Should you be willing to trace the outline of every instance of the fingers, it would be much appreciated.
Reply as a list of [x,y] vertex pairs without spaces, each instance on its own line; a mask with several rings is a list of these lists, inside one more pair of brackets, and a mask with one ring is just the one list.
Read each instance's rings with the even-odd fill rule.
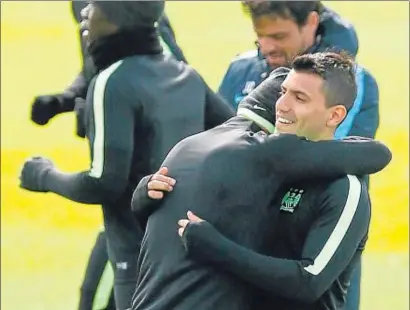
[[173,186],[169,185],[167,182],[155,180],[152,180],[148,183],[147,188],[148,186],[148,191],[152,191],[152,190],[156,191],[160,191],[169,192],[173,190]]
[[178,225],[180,226],[178,230],[178,233],[181,238],[184,232],[185,227],[188,225],[189,221],[190,220],[184,219],[182,219],[178,221]]
[[181,238],[184,232],[184,227],[183,229],[182,227],[178,229],[178,234]]
[[188,220],[194,222],[201,222],[204,220],[200,218],[193,213],[194,212],[188,211],[187,214]]
[[150,180],[147,185],[148,195],[151,199],[155,199],[158,200],[163,198],[165,192],[170,192],[173,190],[173,186],[176,184],[176,180],[172,178],[167,176],[168,172],[168,168],[166,167],[162,167],[154,174],[153,174]]
[[153,199],[162,199],[164,196],[164,192],[170,192],[173,190],[173,186],[176,184],[176,180],[170,177],[166,176],[168,173],[168,168],[164,167],[162,167],[158,172],[153,175],[147,185],[148,192],[148,196]]
[[164,175],[164,176],[168,174],[168,168],[166,167],[161,167],[160,169],[156,174]]
[[182,227],[186,227],[186,226],[189,222],[189,220],[187,219],[181,219],[178,221],[178,225]]
[[170,177],[157,174],[154,174],[151,178],[149,183],[155,181],[161,182],[169,185],[170,186],[174,186],[176,184],[176,180]]
[[159,200],[163,198],[164,196],[163,192],[159,191],[151,190],[149,191],[148,192],[148,196],[152,199]]

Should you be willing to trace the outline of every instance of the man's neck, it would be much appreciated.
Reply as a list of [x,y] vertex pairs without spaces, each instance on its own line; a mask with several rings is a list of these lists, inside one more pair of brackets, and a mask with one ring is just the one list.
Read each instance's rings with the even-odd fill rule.
[[313,141],[318,141],[333,140],[334,138],[334,133],[331,133],[325,132],[321,134],[320,134],[312,139],[309,139]]

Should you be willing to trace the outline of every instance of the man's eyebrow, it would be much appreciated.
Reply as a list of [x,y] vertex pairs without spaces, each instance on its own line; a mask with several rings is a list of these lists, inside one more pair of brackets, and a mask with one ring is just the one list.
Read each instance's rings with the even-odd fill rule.
[[255,32],[258,36],[269,37],[279,37],[288,35],[288,32],[284,31],[277,32],[273,33],[262,33],[258,31],[255,28]]
[[267,34],[267,36],[272,37],[274,37],[286,35],[288,34],[288,31],[278,31],[280,32],[270,33],[272,34]]
[[301,95],[308,98],[312,97],[310,95],[310,94],[301,90],[297,90],[287,89],[286,86],[282,85],[281,84],[281,89],[292,93],[296,95]]
[[303,91],[297,90],[293,90],[295,91],[291,91],[297,95],[301,95],[305,97],[310,98],[310,97],[309,93]]

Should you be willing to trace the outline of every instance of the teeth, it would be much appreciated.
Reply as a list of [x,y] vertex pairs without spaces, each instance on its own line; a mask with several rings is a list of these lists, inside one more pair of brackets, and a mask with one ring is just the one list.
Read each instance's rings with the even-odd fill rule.
[[278,120],[279,122],[287,124],[290,124],[295,123],[291,121],[283,118],[281,117],[279,117]]

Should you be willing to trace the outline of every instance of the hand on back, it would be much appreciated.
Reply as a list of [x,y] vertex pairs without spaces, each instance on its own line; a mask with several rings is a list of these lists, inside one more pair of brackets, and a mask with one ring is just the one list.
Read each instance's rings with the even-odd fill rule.
[[164,193],[169,192],[171,192],[176,183],[176,180],[168,176],[168,168],[164,167],[162,167],[154,174],[152,176],[150,180],[147,185],[148,195],[151,199],[159,200],[163,198],[164,197]]

